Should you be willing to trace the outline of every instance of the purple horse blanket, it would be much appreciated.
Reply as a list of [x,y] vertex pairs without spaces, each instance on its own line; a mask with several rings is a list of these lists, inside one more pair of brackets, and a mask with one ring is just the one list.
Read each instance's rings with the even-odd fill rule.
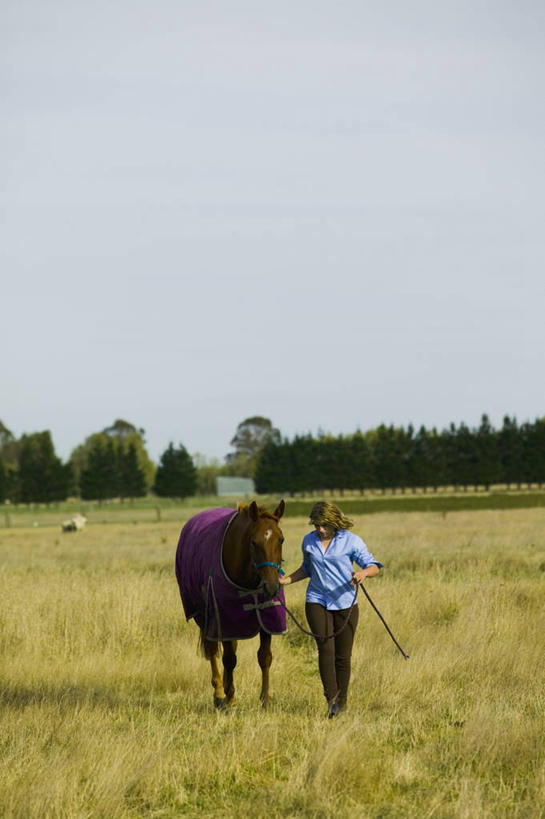
[[262,629],[271,634],[282,634],[286,632],[286,615],[283,606],[284,596],[282,587],[275,599],[266,599],[259,590],[239,587],[228,578],[223,565],[223,540],[229,524],[236,513],[232,509],[218,508],[201,512],[190,519],[183,528],[179,539],[176,556],[176,575],[186,619],[194,618],[206,639],[216,641],[244,639],[254,637]]

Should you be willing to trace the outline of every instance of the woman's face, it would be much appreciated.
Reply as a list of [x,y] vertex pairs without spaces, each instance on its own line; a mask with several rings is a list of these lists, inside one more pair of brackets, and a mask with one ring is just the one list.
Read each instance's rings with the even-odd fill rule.
[[336,530],[332,525],[328,524],[315,524],[315,529],[319,536],[321,540],[331,540],[335,536]]

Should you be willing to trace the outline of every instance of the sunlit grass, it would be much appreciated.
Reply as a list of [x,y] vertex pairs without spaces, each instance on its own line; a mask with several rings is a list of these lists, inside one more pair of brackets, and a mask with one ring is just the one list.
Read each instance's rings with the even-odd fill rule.
[[[99,526],[63,536],[56,528],[3,529],[0,533],[0,672],[0,815],[4,817],[269,816],[338,817],[545,817],[545,510],[534,511],[387,514],[357,518],[356,529],[386,569],[366,587],[411,660],[404,661],[366,600],[361,597],[348,714],[327,721],[312,641],[290,626],[287,637],[273,639],[272,706],[266,713],[259,708],[258,640],[241,642],[235,676],[236,704],[229,714],[214,712],[208,666],[197,653],[197,628],[185,623],[172,568],[181,521]],[[284,521],[286,569],[299,566],[301,535],[309,529],[306,517]],[[288,606],[304,621],[304,582],[287,589]]]

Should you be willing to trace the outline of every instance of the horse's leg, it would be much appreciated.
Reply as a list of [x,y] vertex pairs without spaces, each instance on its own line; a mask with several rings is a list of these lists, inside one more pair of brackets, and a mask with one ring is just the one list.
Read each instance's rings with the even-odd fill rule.
[[226,696],[226,704],[232,704],[235,691],[233,677],[233,672],[237,662],[236,652],[237,646],[237,641],[225,641],[223,644],[223,653],[222,660],[224,669],[223,676],[223,686]]
[[226,702],[226,698],[218,661],[219,657],[219,642],[203,639],[202,643],[206,659],[210,661],[212,676],[211,683],[214,690],[214,704],[216,708],[221,708],[225,706]]
[[270,701],[269,686],[269,670],[272,662],[271,641],[271,635],[263,630],[260,630],[260,645],[257,653],[258,661],[262,674],[262,686],[260,695],[260,699],[263,709],[267,707]]

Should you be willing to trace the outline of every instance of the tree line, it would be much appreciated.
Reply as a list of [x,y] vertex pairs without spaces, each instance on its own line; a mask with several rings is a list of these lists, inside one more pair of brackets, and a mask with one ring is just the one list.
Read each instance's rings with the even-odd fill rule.
[[144,431],[123,420],[117,420],[110,427],[91,435],[75,450],[65,464],[56,456],[50,431],[26,434],[17,440],[0,421],[0,502],[27,503],[52,503],[74,496],[97,501],[141,497],[151,492],[160,497],[182,498],[196,494],[215,494],[215,477],[221,474],[254,477],[257,492],[264,494],[301,492],[387,490],[477,485],[536,483],[540,485],[545,481],[545,418],[519,425],[515,419],[506,416],[500,429],[493,428],[488,417],[483,415],[479,426],[471,429],[464,423],[441,431],[381,425],[375,429],[346,436],[299,434],[291,440],[282,437],[269,419],[254,415],[240,423],[231,442],[235,450],[226,456],[224,464],[191,457],[183,445],[170,443],[155,466],[146,451]]
[[145,447],[144,431],[123,420],[116,420],[112,426],[90,436],[72,452],[69,460],[64,464],[55,453],[50,430],[21,436],[18,440],[0,421],[0,502],[7,500],[13,503],[55,503],[74,496],[87,500],[131,499],[145,496],[152,490],[157,496],[182,497],[194,494],[197,486],[195,465],[183,445],[175,448],[172,442],[162,455],[158,467],[151,461]]
[[224,465],[217,459],[208,460],[199,454],[191,457],[181,442],[177,447],[171,442],[161,456],[157,467],[151,460],[145,447],[145,431],[122,419],[116,420],[111,426],[92,434],[73,450],[68,461],[64,465],[55,454],[50,431],[45,431],[16,438],[0,420],[0,502],[8,500],[14,503],[52,503],[71,497],[102,501],[118,498],[139,498],[151,492],[160,497],[182,498],[196,494],[211,495],[216,493],[216,478],[220,475],[253,477],[261,448],[269,440],[280,441],[280,434],[267,418],[252,416],[238,425],[231,443],[234,450],[226,456]]
[[382,490],[452,487],[466,489],[470,485],[481,485],[488,489],[493,484],[520,485],[524,483],[537,483],[540,487],[545,480],[545,418],[519,425],[515,418],[505,417],[501,429],[493,428],[487,415],[483,415],[479,427],[470,429],[465,423],[440,431],[422,426],[417,432],[410,424],[407,428],[382,425],[365,433],[359,431],[350,436],[301,435],[279,441],[269,440],[261,451],[255,474],[256,488],[259,493],[335,491],[356,490],[362,493],[367,489]]

